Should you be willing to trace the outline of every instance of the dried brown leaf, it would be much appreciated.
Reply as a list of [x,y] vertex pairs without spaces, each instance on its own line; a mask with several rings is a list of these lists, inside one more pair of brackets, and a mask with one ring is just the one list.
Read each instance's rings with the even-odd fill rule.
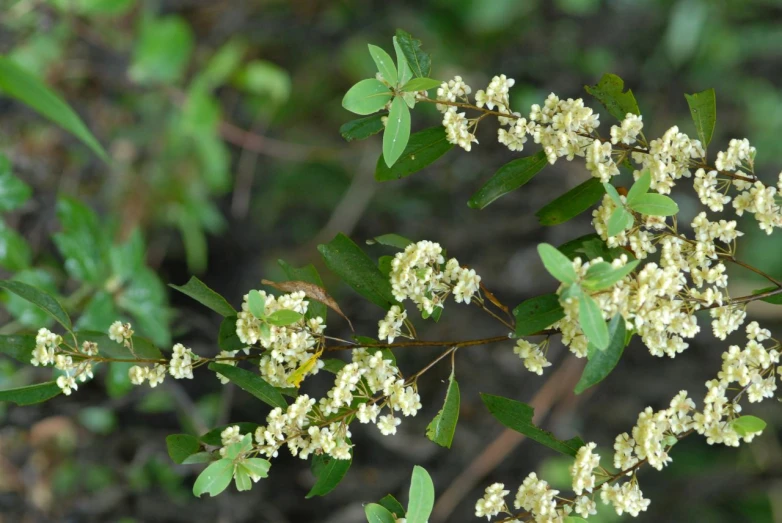
[[303,281],[291,281],[275,282],[263,279],[262,283],[286,293],[303,291],[307,297],[314,300],[322,303],[334,311],[347,321],[352,331],[354,331],[352,324],[348,317],[343,313],[337,303],[328,293],[325,289],[315,284]]

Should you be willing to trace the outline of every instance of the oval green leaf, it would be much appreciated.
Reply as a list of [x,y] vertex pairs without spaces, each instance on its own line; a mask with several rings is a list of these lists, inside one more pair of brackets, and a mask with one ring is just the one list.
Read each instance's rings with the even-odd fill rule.
[[4,289],[20,297],[37,306],[46,312],[64,327],[68,331],[72,331],[72,323],[67,313],[57,299],[45,292],[35,287],[18,281],[6,280],[0,281],[0,288]]
[[608,329],[602,315],[602,313],[597,303],[589,295],[584,295],[580,297],[579,306],[579,322],[584,333],[589,341],[599,350],[604,351],[608,346],[609,338]]
[[396,519],[392,513],[386,508],[379,504],[371,503],[364,506],[365,515],[367,519],[367,523],[395,523]]
[[190,297],[221,315],[225,317],[236,314],[235,310],[228,302],[225,298],[210,288],[195,276],[192,276],[188,282],[184,285],[180,286],[169,284],[170,287]]
[[604,187],[597,178],[592,178],[583,183],[557,198],[535,213],[538,218],[541,225],[551,226],[563,223],[577,216],[591,207],[600,200],[605,192]]
[[379,113],[368,116],[347,122],[340,127],[339,131],[341,136],[348,142],[355,140],[362,140],[374,135],[384,130],[385,127],[382,120],[386,113]]
[[420,170],[431,164],[450,150],[454,146],[446,140],[445,129],[441,126],[430,128],[414,133],[410,136],[405,150],[392,167],[388,166],[383,156],[378,159],[374,177],[378,181],[386,181],[400,179]]
[[539,296],[526,300],[517,306],[513,311],[516,322],[515,331],[518,337],[532,335],[547,328],[561,319],[565,316],[564,310],[559,302],[559,297],[554,293]]
[[20,406],[24,406],[39,403],[47,400],[59,395],[62,391],[55,381],[11,389],[0,390],[0,402],[13,402]]
[[392,59],[388,53],[381,48],[372,44],[368,44],[369,51],[375,63],[378,70],[386,81],[391,85],[396,86],[398,81],[396,68]]
[[716,123],[716,91],[712,88],[701,92],[690,95],[685,93],[685,97],[689,106],[692,118],[694,122],[698,136],[705,150],[712,138]]
[[588,355],[588,361],[584,369],[581,377],[574,390],[575,394],[580,394],[586,389],[595,385],[600,382],[611,373],[621,358],[626,342],[626,335],[625,322],[621,315],[616,314],[609,323],[608,328],[610,340],[608,347],[603,351],[598,350],[593,345],[589,346]]
[[213,497],[217,495],[227,488],[230,483],[233,476],[234,465],[231,459],[220,459],[207,467],[198,477],[195,482],[193,489],[193,493],[197,498],[206,493]]
[[282,309],[273,313],[266,318],[267,322],[273,325],[280,326],[287,326],[296,323],[305,317],[302,314],[292,310]]
[[633,210],[644,215],[655,216],[671,216],[677,214],[679,210],[678,206],[674,200],[667,196],[655,193],[649,193],[638,196],[632,204],[628,203],[628,206]]
[[393,101],[389,113],[383,138],[383,158],[389,168],[393,166],[394,164],[404,152],[410,137],[410,125],[411,125],[409,108],[401,97],[396,97]]
[[500,197],[524,185],[528,182],[548,164],[545,152],[541,151],[534,155],[514,160],[501,167],[469,200],[468,205],[473,208],[482,209]]
[[458,384],[452,371],[449,379],[449,383],[443,407],[434,418],[427,427],[426,434],[429,439],[435,443],[443,447],[450,448],[452,443],[459,415],[460,403],[460,392]]
[[392,96],[392,94],[388,87],[381,82],[375,79],[365,79],[354,85],[345,95],[342,102],[344,108],[356,114],[363,115],[371,114],[383,109]]
[[431,89],[436,88],[440,86],[442,82],[441,81],[429,78],[413,78],[402,86],[401,90],[405,92],[410,92],[425,91]]
[[190,456],[199,452],[201,447],[198,439],[192,435],[182,434],[173,434],[166,437],[166,442],[168,453],[173,462],[177,464],[181,464]]
[[435,495],[434,486],[430,476],[424,468],[419,466],[415,466],[413,472],[409,492],[409,499],[406,517],[407,523],[427,523],[434,504]]
[[225,377],[242,389],[264,402],[273,407],[279,407],[285,410],[289,406],[278,390],[264,380],[258,375],[250,371],[237,367],[229,365],[216,363],[209,363],[208,369],[216,372]]
[[571,284],[576,281],[577,275],[570,259],[551,245],[546,243],[538,244],[537,249],[544,266],[551,275],[559,281],[564,283]]

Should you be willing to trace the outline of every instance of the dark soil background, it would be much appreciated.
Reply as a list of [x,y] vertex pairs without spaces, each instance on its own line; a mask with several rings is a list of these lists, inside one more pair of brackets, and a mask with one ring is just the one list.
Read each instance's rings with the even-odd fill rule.
[[[488,288],[510,306],[555,287],[539,262],[534,246],[543,241],[557,244],[589,232],[587,215],[554,229],[538,226],[534,211],[588,176],[581,162],[559,161],[520,190],[477,212],[465,202],[489,175],[515,156],[496,143],[493,124],[483,125],[472,153],[455,150],[429,168],[399,182],[375,183],[373,175],[382,140],[345,143],[337,129],[352,116],[340,107],[341,96],[355,82],[374,73],[367,42],[391,49],[391,37],[398,26],[421,38],[433,57],[433,76],[446,79],[460,73],[476,91],[501,72],[515,79],[513,108],[525,112],[552,91],[563,97],[578,97],[605,72],[618,73],[636,94],[649,137],[675,124],[694,134],[683,94],[717,88],[718,124],[711,155],[734,137],[747,137],[758,148],[759,176],[773,183],[780,168],[779,138],[782,127],[782,5],[773,1],[490,0],[380,1],[130,1],[118,15],[94,15],[60,9],[69,1],[0,0],[0,53],[15,55],[64,95],[117,161],[108,169],[75,141],[18,104],[0,97],[0,150],[12,160],[16,174],[34,187],[33,203],[6,220],[32,243],[36,259],[58,261],[50,235],[58,229],[53,206],[58,193],[78,196],[124,231],[140,225],[148,242],[147,262],[165,283],[183,284],[193,272],[235,304],[262,280],[283,277],[276,260],[317,265],[328,287],[361,334],[374,335],[382,312],[339,283],[322,264],[315,247],[342,231],[359,243],[385,232],[438,241],[463,263],[475,268]],[[555,341],[549,356],[555,364],[541,377],[528,373],[512,351],[513,345],[466,348],[457,353],[456,372],[463,393],[460,420],[452,449],[441,449],[426,439],[424,429],[441,405],[450,368],[443,363],[420,380],[424,411],[403,423],[396,437],[384,438],[373,427],[354,427],[355,458],[345,481],[326,498],[303,499],[313,482],[308,463],[280,454],[269,477],[244,494],[230,488],[216,499],[196,499],[189,493],[199,468],[173,465],[166,454],[165,436],[178,432],[196,432],[233,421],[263,421],[268,408],[240,390],[222,386],[205,370],[192,382],[168,380],[162,390],[139,388],[110,396],[101,377],[71,395],[28,408],[0,405],[0,522],[80,521],[363,522],[363,505],[391,492],[404,501],[413,464],[425,465],[433,477],[440,504],[432,521],[475,521],[473,505],[488,484],[500,480],[513,492],[531,470],[560,486],[570,464],[544,447],[510,438],[480,403],[479,391],[537,404],[543,426],[564,438],[577,433],[610,453],[615,434],[630,430],[643,407],[661,408],[682,388],[702,398],[704,382],[717,373],[725,343],[714,339],[706,322],[701,338],[676,360],[653,358],[638,342],[631,345],[614,373],[602,385],[578,397],[571,392],[582,368]],[[750,410],[770,423],[766,433],[741,450],[710,447],[695,437],[678,444],[668,469],[640,473],[641,488],[653,502],[639,522],[782,522],[782,411],[775,399]],[[237,36],[248,44],[243,62],[258,60],[279,66],[253,83],[238,76],[215,91],[221,121],[256,134],[244,144],[231,129],[221,128],[229,153],[226,185],[212,184],[171,143],[185,90],[217,48]],[[140,85],[128,74],[143,17],[178,16],[193,30],[193,50],[181,79],[161,85]],[[172,291],[170,334],[201,354],[215,354],[219,317]],[[470,308],[450,303],[438,324],[416,321],[424,339],[465,339],[503,334],[495,323]],[[782,277],[782,242],[745,223],[742,258]],[[397,354],[401,369],[412,374],[435,356],[437,349],[411,349]],[[782,328],[780,310],[753,304],[749,312],[775,332]],[[439,124],[433,108],[415,108],[413,130]],[[23,375],[31,382],[47,379],[45,371],[29,372],[4,361],[3,376]],[[697,214],[693,191],[678,191],[683,221]],[[763,285],[736,271],[732,287],[741,295]],[[181,202],[195,213],[197,226],[183,226],[174,211]],[[330,334],[349,337],[348,325],[331,314]],[[594,521],[611,522],[623,519],[602,510]],[[393,253],[385,247],[367,246],[371,257]],[[322,376],[311,385],[314,392],[327,385]],[[194,246],[202,233],[206,243],[201,251]],[[613,121],[604,113],[604,133]]]

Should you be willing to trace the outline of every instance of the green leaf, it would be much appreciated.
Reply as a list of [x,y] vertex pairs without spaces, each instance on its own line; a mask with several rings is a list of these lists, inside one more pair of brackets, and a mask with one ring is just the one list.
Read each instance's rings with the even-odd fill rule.
[[610,238],[617,235],[631,227],[634,223],[634,216],[623,207],[618,207],[614,210],[607,223],[607,233]]
[[601,183],[597,178],[590,178],[590,179],[557,198],[535,213],[538,218],[541,225],[551,226],[563,223],[577,216],[591,207],[601,199],[605,191]]
[[246,453],[252,448],[253,434],[247,433],[238,441],[227,445],[225,451],[225,457],[234,460]]
[[616,188],[612,184],[604,182],[602,184],[606,193],[611,199],[618,207],[623,207],[624,205]]
[[218,345],[221,350],[228,351],[233,351],[245,348],[247,345],[241,341],[236,333],[236,328],[237,316],[233,315],[225,318],[221,323],[218,335]]
[[287,326],[295,323],[303,319],[304,315],[293,310],[281,309],[273,313],[266,318],[266,321],[270,324],[278,326]]
[[596,348],[602,351],[608,347],[609,339],[608,330],[600,309],[597,303],[589,295],[584,295],[580,298],[579,305],[579,322],[583,331],[589,342],[593,344]]
[[260,294],[260,292],[256,290],[251,290],[248,294],[248,306],[249,310],[254,317],[259,319],[261,318],[265,318],[265,296]]
[[327,455],[315,455],[313,458],[313,473],[317,479],[315,484],[305,497],[308,499],[317,496],[324,496],[333,490],[343,479],[351,465],[353,459],[345,460],[339,460]]
[[585,390],[595,385],[600,382],[611,373],[621,358],[626,342],[626,335],[625,322],[621,315],[617,314],[609,322],[608,329],[610,341],[608,346],[605,350],[601,351],[592,345],[588,346],[588,361],[584,369],[581,377],[574,390],[576,394],[580,394]]
[[501,167],[471,198],[467,204],[472,208],[483,209],[498,198],[524,185],[529,181],[548,164],[545,153],[541,151],[534,155],[514,160]]
[[384,80],[393,86],[396,86],[398,82],[397,71],[395,66],[393,60],[387,52],[380,47],[368,44],[369,51],[375,63],[378,70],[383,77]]
[[106,229],[101,227],[100,220],[96,213],[82,202],[70,197],[60,197],[57,202],[57,215],[62,231],[54,235],[54,241],[65,260],[65,267],[69,275],[77,280],[100,286],[105,280],[108,267]]
[[20,406],[24,406],[39,403],[50,399],[58,395],[62,392],[57,383],[53,381],[44,383],[17,388],[14,389],[0,390],[0,402],[13,402]]
[[431,477],[423,467],[415,466],[412,475],[409,491],[409,499],[406,517],[407,523],[427,523],[429,517],[433,508],[435,496],[434,486]]
[[426,434],[429,439],[435,443],[443,447],[450,448],[452,443],[459,415],[460,403],[460,392],[458,384],[452,371],[449,379],[449,383],[443,407],[434,418],[427,427]]
[[10,271],[21,271],[29,268],[31,263],[32,253],[29,245],[23,236],[15,230],[11,228],[0,218],[0,266]]
[[201,448],[199,440],[195,436],[184,434],[173,434],[166,437],[166,443],[169,455],[173,462],[177,464],[182,464],[190,456],[199,452]]
[[454,145],[447,141],[443,126],[437,126],[414,133],[410,136],[406,148],[398,160],[390,168],[382,155],[378,160],[374,176],[377,181],[386,181],[400,179],[427,167],[451,149]]
[[[773,295],[765,298],[761,298],[761,302],[762,301],[772,304],[778,305],[782,305],[782,293],[779,294]],[[769,292],[774,291],[778,289],[775,285],[770,287],[768,287],[752,291],[752,295],[759,294],[763,294]]]
[[32,192],[30,186],[20,180],[12,174],[11,163],[4,155],[0,154],[0,212],[9,212],[22,206],[29,198]]
[[194,36],[191,28],[183,18],[176,16],[167,16],[158,18],[147,18],[142,21],[141,30],[135,45],[132,60],[128,74],[133,81],[143,85],[176,83],[183,75],[188,64],[194,47]]
[[[314,284],[319,287],[323,288],[323,282],[316,268],[311,264],[298,268],[292,267],[283,260],[278,260],[278,263],[283,270],[290,281],[302,281]],[[321,317],[325,320],[327,319],[328,306],[324,303],[316,300],[310,300],[308,305],[307,318]]]
[[413,78],[413,73],[399,44],[397,37],[393,36],[393,44],[397,61],[397,69],[399,77],[399,85],[406,85],[411,78]]
[[233,38],[224,44],[210,57],[197,77],[193,80],[193,84],[202,83],[209,89],[215,88],[225,84],[232,75],[237,71],[248,48],[248,44],[241,35]]
[[318,249],[323,257],[327,267],[358,293],[385,310],[389,310],[396,301],[393,296],[389,280],[383,275],[368,256],[348,237],[340,233],[328,244],[319,245]]
[[745,415],[733,420],[731,423],[732,428],[742,437],[763,431],[767,425],[765,421],[755,416]]
[[587,520],[584,519],[579,517],[573,516],[568,516],[564,519],[563,523],[587,523]]
[[609,262],[600,262],[589,267],[582,284],[584,288],[593,291],[603,290],[611,287],[617,282],[632,272],[640,262],[638,260],[634,260],[618,268],[614,268]]
[[216,427],[199,437],[200,441],[206,445],[215,446],[222,446],[221,433],[227,428],[235,425],[240,427],[240,434],[254,433],[259,426],[257,423],[247,422],[237,422],[226,425]]
[[531,439],[563,454],[575,457],[579,448],[585,444],[579,436],[563,441],[556,438],[552,433],[543,430],[533,424],[534,408],[526,404],[504,397],[481,393],[481,397],[491,414],[506,427],[525,435]]
[[604,74],[600,81],[595,86],[585,86],[585,90],[591,95],[598,99],[615,118],[620,121],[624,120],[627,114],[630,113],[637,115],[641,114],[631,89],[624,92],[624,82],[619,76],[612,74]]
[[17,65],[9,58],[0,55],[0,90],[5,94],[22,102],[74,135],[84,143],[98,156],[105,162],[109,162],[108,156],[98,141],[90,132],[75,112],[63,100],[36,77]]
[[182,461],[182,465],[200,464],[207,463],[214,461],[212,453],[207,451],[202,451],[190,455]]
[[[133,357],[133,355],[127,347],[110,339],[107,333],[103,332],[87,331],[79,331],[75,333],[80,343],[88,341],[98,344],[100,354],[113,358],[123,359]],[[158,348],[153,345],[150,341],[138,335],[134,334],[133,339],[133,346],[135,355],[140,358],[145,359],[163,359],[163,356]]]
[[560,296],[561,300],[565,300],[569,298],[580,298],[583,294],[582,287],[578,284],[573,284],[566,287],[561,291]]
[[67,313],[57,299],[33,286],[18,281],[6,280],[0,280],[0,288],[4,289],[26,300],[42,309],[62,325],[69,332],[72,328],[72,323]]
[[398,518],[404,518],[406,513],[403,506],[401,504],[395,497],[390,494],[388,494],[379,501],[379,504],[389,510],[392,514]]
[[210,288],[195,276],[191,276],[190,280],[184,285],[180,286],[169,284],[170,287],[175,289],[190,297],[224,317],[235,315],[236,313],[235,309],[229,304],[225,298]]
[[669,197],[661,194],[653,193],[648,193],[637,197],[633,203],[627,205],[633,210],[644,215],[659,216],[671,216],[678,213],[679,208],[675,201]]
[[413,78],[402,86],[401,91],[408,92],[427,91],[427,90],[439,87],[442,83],[441,81],[429,78]]
[[365,515],[368,523],[395,523],[396,519],[392,513],[386,508],[379,504],[374,503],[370,503],[364,506]]
[[262,478],[268,477],[268,472],[271,466],[271,464],[268,460],[260,458],[247,458],[241,463],[251,474],[259,476]]
[[636,201],[640,197],[648,192],[651,184],[651,175],[648,170],[643,172],[641,176],[637,179],[627,194],[626,201],[628,205]]
[[234,465],[232,460],[223,458],[211,464],[198,476],[193,487],[193,494],[197,497],[201,497],[204,493],[208,493],[212,497],[216,496],[226,489],[230,483],[233,476]]
[[712,138],[716,123],[716,97],[715,90],[713,88],[691,95],[685,94],[697,132],[699,138],[705,150],[709,144]]
[[235,468],[234,475],[234,480],[236,489],[240,492],[247,491],[251,490],[252,486],[252,481],[249,475],[249,472],[244,468],[242,464],[237,464]]
[[547,328],[558,321],[564,318],[565,314],[563,309],[559,302],[559,298],[557,294],[553,293],[539,296],[526,300],[517,306],[513,311],[514,316],[516,320],[516,325],[515,332],[518,337],[529,336]]
[[374,135],[384,130],[385,126],[382,120],[384,113],[379,113],[368,116],[347,122],[341,126],[339,131],[341,136],[348,142],[355,140],[362,140]]
[[408,107],[400,96],[393,99],[389,114],[383,138],[383,157],[388,167],[392,167],[397,160],[404,152],[410,137],[410,113]]
[[349,89],[342,100],[342,104],[344,108],[356,114],[362,115],[366,115],[374,113],[384,108],[392,96],[392,92],[381,82],[375,79],[366,79],[359,82]]
[[322,359],[323,364],[322,370],[329,372],[333,374],[337,374],[347,363],[343,360],[338,359],[334,358],[329,358],[327,359]]
[[571,284],[576,281],[577,275],[570,259],[548,243],[543,243],[538,245],[537,249],[540,257],[545,267],[550,274],[559,281],[564,283]]
[[410,68],[416,77],[425,78],[429,76],[431,69],[431,59],[429,55],[421,49],[422,45],[420,40],[414,38],[409,33],[397,28],[396,35],[396,40],[407,61]]
[[4,354],[11,357],[24,364],[30,364],[32,357],[32,353],[36,345],[36,336],[32,334],[25,334],[21,335],[0,335],[0,353]]
[[400,235],[394,233],[390,233],[375,237],[371,240],[367,240],[367,244],[371,245],[376,243],[379,244],[398,248],[404,250],[408,246],[414,243],[413,241]]
[[245,391],[273,407],[279,407],[285,410],[289,406],[279,391],[264,380],[257,374],[241,368],[229,365],[216,363],[209,363],[208,369],[220,374],[225,377]]
[[261,60],[253,60],[245,65],[232,80],[235,86],[251,94],[263,98],[270,108],[275,108],[286,102],[291,96],[291,77],[287,70],[272,62]]

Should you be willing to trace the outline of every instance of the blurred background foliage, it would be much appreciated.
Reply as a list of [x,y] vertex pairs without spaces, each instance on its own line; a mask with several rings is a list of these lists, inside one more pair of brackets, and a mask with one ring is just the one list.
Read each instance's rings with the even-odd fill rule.
[[[0,94],[0,268],[9,276],[59,294],[82,328],[103,330],[117,317],[132,321],[138,332],[167,348],[174,336],[202,354],[214,354],[218,320],[180,296],[170,296],[164,283],[183,283],[192,272],[235,303],[262,278],[283,277],[276,260],[321,265],[315,246],[342,231],[359,242],[386,232],[439,241],[459,260],[475,268],[504,302],[512,305],[553,288],[533,249],[540,240],[557,244],[589,231],[587,215],[565,226],[543,230],[533,217],[534,211],[587,176],[582,166],[562,161],[528,185],[480,212],[467,208],[466,201],[483,180],[514,155],[495,143],[495,129],[484,125],[472,154],[454,151],[432,167],[402,181],[379,184],[372,179],[380,140],[346,144],[339,136],[339,125],[352,118],[339,104],[349,85],[374,73],[367,42],[391,49],[391,37],[398,26],[421,38],[434,59],[433,77],[447,79],[459,73],[477,90],[501,72],[517,80],[512,95],[513,108],[524,112],[551,92],[577,98],[606,71],[621,75],[638,99],[650,137],[675,124],[694,133],[683,94],[716,87],[719,119],[712,150],[721,150],[730,138],[747,136],[758,149],[758,173],[773,182],[782,165],[777,144],[782,127],[782,2],[775,0],[450,0],[410,1],[0,0],[0,52],[51,85],[73,106],[109,152],[113,163],[105,165],[77,140]],[[422,436],[444,393],[445,368],[420,386],[427,410],[391,439],[358,428],[356,458],[346,481],[327,498],[301,501],[313,480],[302,462],[282,457],[251,496],[228,492],[216,499],[194,500],[189,492],[195,470],[169,463],[163,437],[182,428],[195,432],[229,421],[259,421],[256,402],[202,374],[194,383],[167,382],[164,390],[130,390],[126,365],[113,364],[73,396],[35,407],[0,407],[0,521],[362,521],[361,503],[404,491],[413,462],[429,468],[439,493],[459,494],[439,521],[473,521],[472,507],[486,483],[503,480],[512,490],[533,468],[557,486],[567,474],[567,462],[526,442],[459,486],[452,480],[471,464],[501,432],[477,399],[479,390],[530,401],[546,379],[527,374],[508,347],[462,351],[456,368],[463,391],[462,417],[451,452],[436,447]],[[743,450],[712,448],[697,440],[681,443],[668,470],[641,474],[642,487],[654,503],[638,521],[782,521],[782,453],[778,404],[756,409],[770,424],[764,436]],[[681,387],[702,395],[702,384],[719,368],[719,347],[709,333],[676,361],[652,359],[642,347],[633,345],[613,375],[590,396],[560,400],[545,425],[565,437],[576,431],[610,451],[614,435],[629,429],[643,406],[659,407]],[[782,276],[782,240],[746,223],[742,258],[778,277]],[[453,306],[439,324],[418,327],[427,338],[464,338],[497,333],[491,323]],[[324,270],[325,281],[355,323],[371,334],[382,311],[368,307]],[[3,334],[46,326],[46,318],[16,297],[4,296]],[[0,389],[32,382],[42,371],[0,361]],[[440,123],[434,108],[416,107],[413,131]],[[774,331],[782,322],[774,309],[755,303],[750,310]],[[430,358],[426,354],[399,353],[400,366],[410,373]],[[697,200],[686,190],[678,195],[684,221],[696,214]],[[735,273],[737,294],[759,287],[744,273]],[[549,354],[560,363],[566,357],[558,346]],[[622,519],[602,511],[596,522]],[[390,254],[373,245],[371,255]]]

